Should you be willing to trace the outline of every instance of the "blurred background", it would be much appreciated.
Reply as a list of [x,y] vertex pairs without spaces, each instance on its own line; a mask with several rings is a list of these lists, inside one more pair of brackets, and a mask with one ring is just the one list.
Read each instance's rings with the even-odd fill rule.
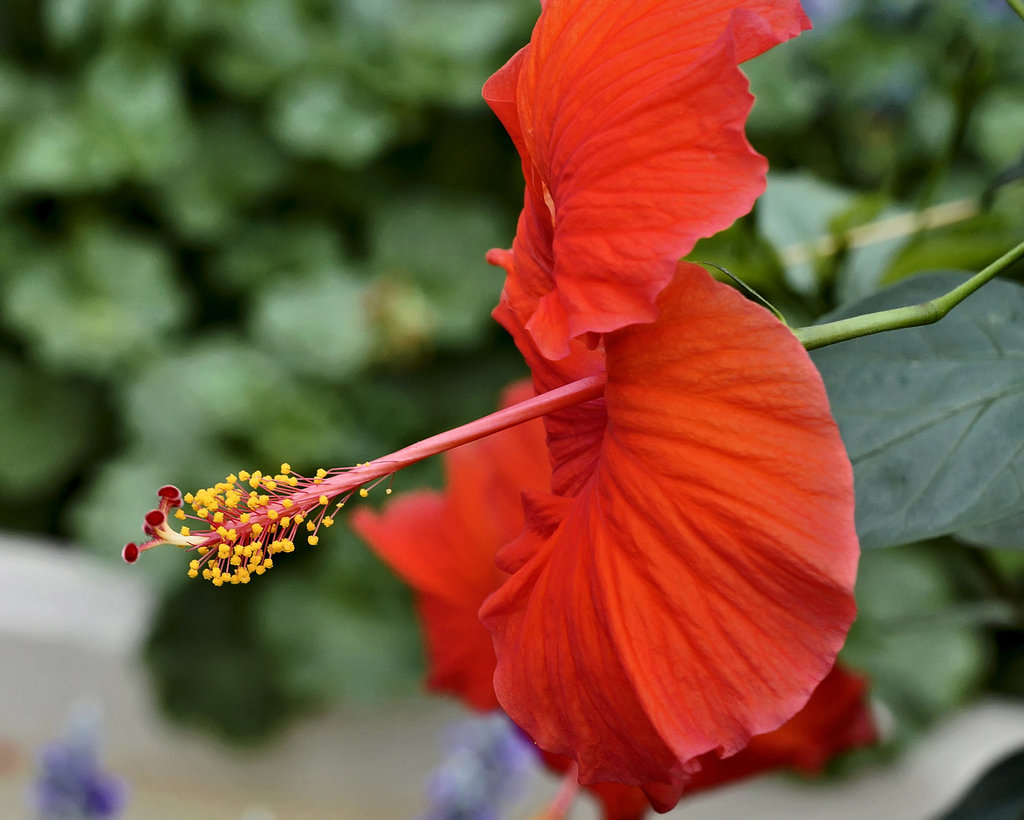
[[[0,701],[0,815],[18,817],[37,744],[60,732],[72,703],[82,696],[103,706],[111,766],[137,783],[129,817],[409,817],[422,807],[421,778],[440,758],[438,728],[461,712],[450,704],[418,699],[423,662],[409,594],[352,535],[334,528],[319,549],[301,550],[275,570],[274,581],[223,590],[186,579],[181,554],[153,552],[129,571],[119,566],[121,545],[135,538],[157,486],[204,487],[239,469],[273,469],[285,459],[301,473],[364,461],[492,410],[501,387],[526,372],[513,347],[490,317],[503,277],[482,261],[486,249],[510,245],[523,193],[518,157],[479,95],[484,79],[527,41],[538,11],[536,0],[6,0],[0,7],[0,557]],[[717,262],[756,288],[798,325],[918,270],[980,268],[1024,237],[1024,24],[1002,0],[818,0],[806,3],[816,29],[746,65],[757,98],[748,134],[772,165],[769,190],[752,215],[695,249],[692,258]],[[871,677],[889,742],[838,767],[861,773],[907,751],[940,718],[982,697],[1024,695],[1024,632],[998,617],[939,618],[978,601],[985,583],[961,543],[867,553],[859,590],[861,614],[845,659]],[[988,739],[1009,727],[1024,739],[1024,717],[987,698]],[[436,460],[400,474],[395,491],[441,482]],[[1020,543],[991,552],[1005,578],[1021,580]],[[947,797],[970,777],[937,777]],[[974,772],[1011,740],[976,754]]]

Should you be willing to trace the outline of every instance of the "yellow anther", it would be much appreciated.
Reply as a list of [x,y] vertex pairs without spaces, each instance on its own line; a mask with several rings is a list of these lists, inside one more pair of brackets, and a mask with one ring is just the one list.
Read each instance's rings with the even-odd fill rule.
[[316,473],[316,478],[321,479],[325,478],[327,476],[327,472],[324,468],[319,468]]
[[254,568],[254,570],[257,575],[261,575],[265,573],[266,570],[264,566],[260,565],[259,565]]
[[215,586],[219,587],[223,585],[223,577],[218,575],[212,578],[211,581]]
[[239,519],[241,524],[248,524],[250,519],[250,513],[246,512],[241,514]]
[[[200,546],[197,551],[200,556],[206,555],[209,551],[209,547]],[[183,535],[187,534],[183,531],[188,528],[182,528],[183,532],[182,533]]]
[[220,544],[218,548],[218,559],[224,559],[228,558],[231,554],[231,548],[226,544]]
[[231,557],[230,562],[232,566],[240,566],[241,562],[241,558],[236,555]]
[[[190,535],[191,531],[188,526],[182,526],[180,529],[180,534],[186,537]],[[206,548],[200,548],[200,554],[203,554],[203,550]]]
[[250,510],[255,510],[259,505],[259,500],[258,496],[254,495],[250,495],[247,500],[246,504]]
[[238,479],[242,481],[248,481],[251,475],[248,471],[244,470],[240,470],[238,473]]
[[296,487],[298,483],[297,477],[293,476],[288,476],[287,482],[290,487]]
[[195,500],[195,496],[191,493],[186,493],[183,498],[185,503],[192,504]]
[[368,489],[364,488],[360,488],[359,493],[360,497],[364,498],[368,497],[369,493]]
[[242,554],[245,548],[241,545],[235,545],[232,550],[234,555],[237,556]]
[[283,539],[282,544],[282,548],[284,552],[289,553],[294,551],[295,547],[293,542],[287,539]]
[[289,527],[291,523],[291,519],[289,516],[285,516],[280,519],[279,524],[280,527],[285,528]]
[[205,518],[209,515],[209,510],[204,507],[200,507],[195,510],[197,517],[201,518]]
[[306,523],[306,527],[307,531],[311,532],[315,531],[316,527],[314,523],[310,521]]
[[179,508],[179,509],[175,511],[175,517],[180,520],[184,520],[186,517],[184,510]]
[[260,505],[267,505],[270,499],[268,495],[259,495],[258,498]]
[[392,488],[388,487],[385,491],[386,495],[391,495],[393,491]]
[[262,566],[266,569],[273,568],[274,564],[273,559],[268,557],[263,560]]
[[296,524],[302,523],[305,519],[304,514],[300,513],[295,515],[293,519]]
[[259,535],[263,532],[263,528],[261,524],[257,522],[253,524],[251,530],[254,535]]
[[213,574],[211,568],[207,568],[202,571],[202,575],[204,579],[208,580],[212,578]]
[[284,508],[291,508],[294,504],[293,500],[289,498],[284,498],[281,503]]
[[251,557],[255,549],[253,545],[249,544],[249,545],[244,546],[242,550],[242,554],[246,557]]
[[268,478],[263,481],[263,487],[270,491],[274,491],[277,486],[276,482]]
[[197,569],[191,568],[187,571],[187,577],[192,578],[196,578],[199,574]]
[[330,517],[325,517],[322,521],[322,525],[325,527],[329,527],[333,525],[334,519]]
[[268,520],[274,521],[278,518],[278,514],[276,510],[271,509],[266,512]]
[[321,495],[320,497],[319,495],[318,503],[321,505],[327,505],[329,502],[329,498],[325,495]]
[[222,525],[216,529],[216,533],[222,538],[226,538],[228,533],[227,528]]
[[307,539],[308,544],[314,546],[318,545],[318,536],[310,535]]
[[287,474],[291,472],[291,465],[286,462],[281,464],[280,469],[280,473]]
[[189,564],[189,568],[194,570],[199,568],[199,561],[194,559],[192,560],[191,560]]
[[224,515],[222,511],[217,511],[214,515],[212,519],[214,523],[221,524],[224,520]]
[[234,543],[237,539],[237,531],[234,529],[230,529],[228,532],[226,537],[228,541]]
[[237,482],[237,478],[234,474],[230,474],[226,479],[226,484],[233,485]]

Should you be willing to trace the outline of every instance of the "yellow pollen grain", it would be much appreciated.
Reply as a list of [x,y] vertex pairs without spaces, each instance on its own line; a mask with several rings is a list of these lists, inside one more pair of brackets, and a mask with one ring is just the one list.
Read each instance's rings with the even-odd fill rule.
[[319,495],[318,503],[321,505],[327,505],[329,502],[329,498],[325,495],[321,495],[320,497]]
[[202,518],[206,518],[210,512],[204,507],[200,507],[195,510],[197,517]]
[[369,491],[365,488],[361,488],[360,487],[359,492],[360,497],[364,498],[368,497],[369,493]]
[[323,479],[327,476],[327,472],[324,468],[319,468],[316,473],[315,477],[319,479]]
[[[190,528],[186,526],[182,526],[180,529],[180,534],[183,536],[189,536],[191,532]],[[201,548],[201,550],[203,549],[205,548]],[[202,552],[199,553],[202,554]]]
[[313,532],[316,528],[313,522],[308,522],[307,521],[306,526],[307,531],[312,532]]
[[297,524],[301,523],[305,520],[305,516],[301,513],[295,515],[293,520]]
[[192,578],[196,578],[199,574],[197,569],[189,569],[187,572],[187,577]]
[[250,519],[250,513],[245,512],[241,514],[239,519],[241,524],[248,524]]
[[323,527],[329,527],[333,525],[334,519],[330,517],[325,517],[322,521]]
[[280,519],[279,525],[283,528],[287,528],[292,523],[290,516],[285,516]]
[[281,503],[284,508],[291,508],[294,504],[293,500],[289,498],[284,498]]
[[[200,556],[206,555],[209,551],[209,548],[205,546],[200,546],[197,551]],[[187,534],[183,531],[188,528],[182,528],[183,532],[182,533],[183,535]]]
[[248,481],[252,475],[248,471],[244,470],[240,470],[238,474],[239,480],[244,481]]
[[290,473],[292,469],[290,463],[285,462],[280,465],[280,472],[284,474]]
[[307,539],[308,544],[314,546],[318,545],[318,536],[310,535]]
[[268,510],[266,514],[269,520],[274,521],[278,518],[278,512],[272,509]]
[[192,504],[195,500],[195,496],[191,493],[186,493],[183,498],[185,503]]
[[183,521],[186,517],[184,510],[178,509],[174,514],[176,518]]
[[259,535],[263,532],[263,528],[261,524],[257,522],[253,524],[251,530],[254,535]]

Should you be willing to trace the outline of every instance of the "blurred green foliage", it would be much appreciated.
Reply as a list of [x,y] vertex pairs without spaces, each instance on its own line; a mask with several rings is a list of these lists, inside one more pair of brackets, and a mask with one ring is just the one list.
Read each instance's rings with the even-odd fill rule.
[[[489,315],[503,280],[482,261],[488,247],[510,245],[523,189],[518,159],[478,92],[485,78],[526,41],[538,11],[533,0],[9,0],[0,5],[0,374],[0,527],[61,534],[115,562],[162,483],[202,487],[239,468],[273,469],[285,459],[302,472],[365,460],[493,409],[500,387],[526,371]],[[747,65],[757,97],[749,135],[773,166],[768,193],[750,217],[695,248],[692,258],[716,262],[755,286],[798,324],[919,269],[981,266],[1024,236],[1024,25],[998,2],[953,0],[816,2],[821,27]],[[371,697],[418,685],[419,654],[408,595],[352,537],[332,531],[323,546],[283,560],[272,581],[220,591],[185,581],[181,554],[148,555],[138,566],[166,595],[149,653],[164,702],[179,717],[238,738],[256,738],[301,711],[340,697]],[[962,669],[986,653],[982,626],[967,625],[960,653],[921,696],[928,714],[978,683]],[[947,225],[850,239],[861,226],[962,199],[974,204]],[[942,557],[918,603],[955,607],[963,590],[942,584]],[[894,652],[856,654],[860,667],[888,682]],[[397,490],[440,479],[434,462],[400,475]],[[898,568],[866,573],[862,586],[890,584]]]

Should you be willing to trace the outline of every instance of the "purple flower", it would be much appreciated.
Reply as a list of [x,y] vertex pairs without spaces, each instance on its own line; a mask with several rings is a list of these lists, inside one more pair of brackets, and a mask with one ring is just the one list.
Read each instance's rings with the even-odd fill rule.
[[85,712],[80,709],[73,714],[64,737],[47,745],[41,750],[38,760],[39,773],[33,787],[33,801],[39,820],[92,820],[96,818],[113,818],[119,815],[125,801],[125,788],[121,780],[102,770],[98,756],[98,716],[93,712]]
[[538,760],[535,750],[503,713],[494,714],[464,722],[452,728],[447,738],[448,756],[428,778],[426,786],[432,805],[418,820],[497,820],[501,815],[501,809],[516,796],[524,778]]

